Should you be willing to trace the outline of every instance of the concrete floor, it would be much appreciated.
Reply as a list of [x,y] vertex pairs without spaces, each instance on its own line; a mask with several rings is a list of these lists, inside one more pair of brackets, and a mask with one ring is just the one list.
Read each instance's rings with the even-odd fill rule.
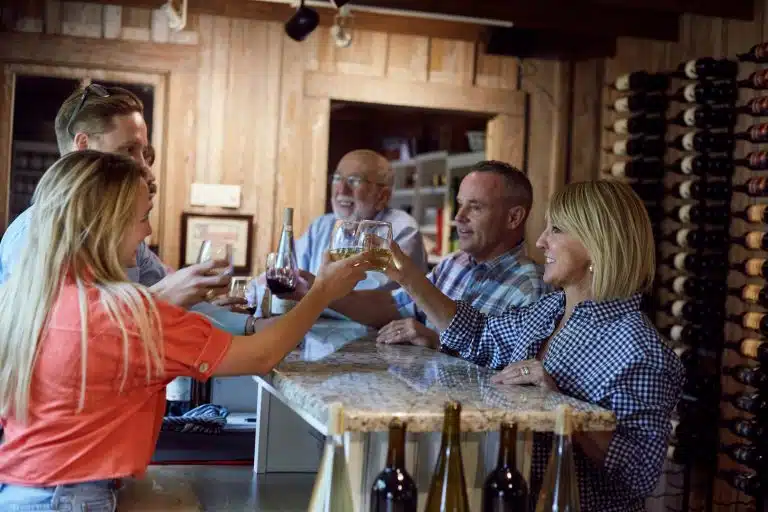
[[250,466],[179,466],[151,466],[145,478],[139,481],[128,482],[120,492],[119,507],[120,512],[178,512],[209,511],[213,512],[242,511],[275,512],[306,512],[316,474],[304,473],[273,473],[265,475],[255,475]]

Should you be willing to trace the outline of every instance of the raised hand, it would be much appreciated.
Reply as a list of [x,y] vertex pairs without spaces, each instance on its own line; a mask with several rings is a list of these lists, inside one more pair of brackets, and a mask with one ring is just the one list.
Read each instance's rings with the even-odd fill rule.
[[392,256],[388,266],[385,270],[385,274],[392,280],[402,285],[410,278],[414,276],[423,276],[423,270],[418,267],[400,248],[396,242],[392,241],[390,245]]
[[205,262],[189,266],[169,274],[162,280],[151,287],[151,291],[163,300],[185,308],[206,300],[208,297],[226,294],[232,277],[227,274],[215,274],[217,270],[224,270],[232,264],[226,260],[210,260]]
[[365,252],[332,263],[328,252],[324,252],[323,261],[316,277],[309,285],[312,291],[316,289],[325,296],[329,302],[339,299],[351,292],[359,281],[365,278],[365,273],[373,268]]

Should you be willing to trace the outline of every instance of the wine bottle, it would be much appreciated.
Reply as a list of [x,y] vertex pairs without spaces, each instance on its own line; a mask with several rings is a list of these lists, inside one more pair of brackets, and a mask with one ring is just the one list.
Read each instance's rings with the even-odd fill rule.
[[734,134],[735,139],[740,140],[745,140],[754,143],[760,143],[768,141],[768,123],[759,123],[751,126],[742,132],[738,132]]
[[734,191],[744,193],[750,196],[756,197],[760,197],[768,195],[768,178],[763,176],[758,177],[753,177],[748,179],[744,184],[734,185],[733,188]]
[[669,102],[665,94],[648,94],[644,92],[639,92],[616,99],[611,108],[618,112],[636,112],[640,111],[653,112],[663,112],[668,106]]
[[702,297],[708,295],[718,295],[725,289],[725,285],[714,280],[684,275],[686,276],[677,276],[671,279],[662,282],[662,285],[668,288],[675,293],[692,297]]
[[689,79],[696,80],[706,78],[724,79],[735,78],[738,73],[738,63],[727,59],[715,59],[711,57],[705,57],[686,61],[682,63],[678,66],[678,75]]
[[752,46],[748,52],[740,54],[737,54],[737,59],[744,62],[750,62],[761,63],[768,62],[768,43],[760,43]]
[[758,388],[764,388],[768,383],[768,377],[763,373],[759,367],[751,367],[744,365],[735,365],[737,366],[725,367],[722,374],[728,375],[741,384]]
[[662,263],[669,265],[679,271],[697,273],[704,273],[708,274],[715,273],[720,273],[728,269],[728,263],[717,257],[699,255],[686,252],[674,253],[662,259]]
[[671,233],[663,235],[662,238],[671,242],[682,248],[697,248],[701,247],[716,248],[722,248],[728,245],[729,239],[727,232],[723,231],[704,231],[699,229],[681,228]]
[[731,83],[717,82],[705,82],[707,81],[681,87],[672,97],[674,101],[685,103],[709,103],[720,104],[733,102],[737,99],[738,91]]
[[738,315],[731,315],[729,320],[740,325],[745,329],[758,331],[765,335],[768,334],[768,316],[764,313],[749,311],[740,316]]
[[759,468],[762,464],[763,460],[763,456],[760,449],[756,446],[737,443],[722,446],[722,451],[735,461],[751,468]]
[[482,501],[483,499],[482,512],[528,512],[528,490],[526,482],[516,467],[516,454],[517,432],[516,426],[502,423],[500,431],[500,442],[498,456],[497,467],[493,469],[484,482]]
[[768,261],[764,258],[750,258],[745,261],[740,263],[735,263],[730,267],[733,269],[739,271],[748,276],[753,277],[764,277],[768,276]]
[[766,429],[761,423],[754,419],[747,419],[739,417],[735,417],[725,420],[720,424],[734,434],[747,440],[754,441],[762,441],[766,433]]
[[447,402],[444,408],[444,419],[443,430],[439,454],[426,502],[425,512],[440,512],[444,511],[469,512],[469,507],[461,452],[460,425],[461,404],[457,402]]
[[192,395],[193,379],[190,377],[175,377],[166,387],[166,416],[181,416],[187,412],[192,408]]
[[708,343],[712,338],[711,333],[706,332],[702,327],[690,324],[682,325],[674,324],[668,327],[659,330],[670,340],[694,346],[699,346]]
[[762,70],[754,72],[749,75],[747,79],[737,81],[738,87],[743,88],[758,90],[760,90],[768,88],[768,69],[762,69]]
[[702,450],[695,446],[688,445],[676,446],[669,445],[667,449],[667,458],[676,464],[688,464],[697,461],[703,461],[715,457],[707,450]]
[[768,204],[755,204],[751,205],[741,212],[734,212],[733,215],[750,223],[755,223],[764,224],[768,223]]
[[394,420],[390,425],[389,434],[389,445],[387,455],[386,466],[376,478],[371,489],[370,508],[371,512],[416,512],[418,493],[415,483],[405,468],[405,441],[406,425],[398,420]]
[[742,356],[759,361],[761,365],[768,365],[768,344],[764,341],[754,338],[746,338],[738,342],[730,342],[725,344],[726,348],[739,352]]
[[615,141],[612,146],[608,151],[619,156],[636,156],[640,155],[649,156],[660,156],[664,154],[666,149],[663,139],[656,137],[635,137],[631,138]]
[[670,82],[668,77],[662,74],[656,73],[649,73],[645,71],[639,71],[630,73],[617,77],[613,84],[613,88],[620,91],[636,91],[640,90],[649,91],[662,91],[667,89]]
[[665,170],[663,162],[658,159],[649,159],[637,158],[632,160],[613,163],[609,171],[611,175],[615,177],[626,178],[659,179],[663,177]]
[[696,132],[689,132],[676,138],[670,142],[670,146],[683,151],[716,152],[726,152],[732,150],[734,143],[734,138],[726,133],[715,133],[704,130]]
[[759,305],[763,307],[768,307],[768,290],[765,285],[759,284],[747,284],[738,288],[732,288],[728,291],[731,295],[739,297],[746,302]]
[[[712,200],[728,200],[730,193],[730,186],[725,182],[709,182],[705,184],[699,181],[693,180],[687,180],[668,190],[679,198],[684,199],[700,199],[704,198]],[[744,186],[749,188],[749,185]]]
[[736,489],[750,496],[756,497],[763,493],[765,486],[763,482],[756,473],[745,473],[732,470],[721,470],[718,475],[720,478]]
[[661,310],[674,317],[683,319],[687,321],[699,321],[706,318],[710,318],[709,319],[724,315],[721,310],[711,303],[701,300],[691,299],[693,300],[677,299],[668,304]]
[[706,174],[717,176],[728,176],[733,173],[734,163],[730,158],[723,156],[715,156],[696,154],[698,155],[688,155],[678,159],[669,166],[670,170],[678,174],[700,176]]
[[768,170],[768,152],[762,151],[757,152],[749,152],[744,158],[734,159],[733,164],[737,166],[745,167],[751,170]]
[[707,105],[698,105],[686,109],[680,112],[670,120],[671,123],[682,126],[701,128],[714,128],[727,127],[733,124],[735,119],[735,115],[732,110],[722,107],[718,107]]
[[637,114],[629,117],[618,119],[610,126],[605,129],[621,135],[654,134],[662,134],[666,129],[666,121],[664,117],[660,116],[650,116],[643,114]]
[[572,441],[572,424],[570,408],[564,405],[559,405],[557,411],[557,415],[552,448],[546,470],[543,479],[540,494],[536,505],[535,512],[580,512],[579,492]]
[[764,250],[768,249],[768,239],[765,232],[755,231],[750,231],[741,236],[733,237],[732,242],[739,244],[748,249],[755,250]]
[[687,204],[674,208],[671,212],[671,216],[683,223],[704,223],[715,224],[729,221],[730,212],[728,206],[710,206],[703,208],[695,204]]
[[723,394],[723,401],[731,403],[736,408],[742,411],[752,414],[760,414],[764,412],[768,406],[765,399],[760,392],[749,392],[747,393],[743,393]]
[[768,96],[761,97],[750,99],[746,104],[736,108],[736,112],[740,114],[745,114],[754,117],[763,117],[768,115]]
[[266,276],[267,285],[272,293],[279,295],[295,291],[298,272],[292,222],[293,218],[293,208],[287,207],[284,211],[284,218],[282,231],[278,247],[275,267],[267,269]]

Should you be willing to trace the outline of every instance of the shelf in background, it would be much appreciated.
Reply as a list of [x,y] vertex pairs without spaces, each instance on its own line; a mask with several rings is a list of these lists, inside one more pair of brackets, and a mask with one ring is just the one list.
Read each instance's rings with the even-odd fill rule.
[[437,233],[437,226],[435,225],[421,225],[419,229],[420,229],[420,232],[424,235],[436,235]]

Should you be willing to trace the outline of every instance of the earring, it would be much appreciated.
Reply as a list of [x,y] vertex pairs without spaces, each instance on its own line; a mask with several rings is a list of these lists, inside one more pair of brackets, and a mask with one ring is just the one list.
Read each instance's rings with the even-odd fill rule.
[[588,268],[588,271],[591,273],[593,273],[593,265],[591,262]]

